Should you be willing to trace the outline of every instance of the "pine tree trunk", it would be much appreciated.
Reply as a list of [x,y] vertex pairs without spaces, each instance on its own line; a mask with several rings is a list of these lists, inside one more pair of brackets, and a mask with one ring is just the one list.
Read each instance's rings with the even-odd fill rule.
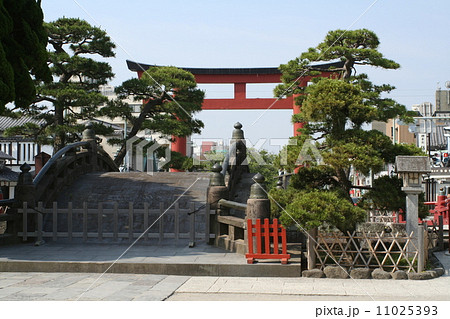
[[55,125],[57,128],[57,132],[55,132],[54,149],[54,154],[64,147],[66,142],[66,139],[65,132],[59,129],[63,124],[64,126],[64,108],[60,106],[55,106]]

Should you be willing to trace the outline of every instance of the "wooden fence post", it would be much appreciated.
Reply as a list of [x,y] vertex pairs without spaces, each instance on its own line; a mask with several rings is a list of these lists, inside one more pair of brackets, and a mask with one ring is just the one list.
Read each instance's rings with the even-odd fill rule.
[[317,243],[317,228],[313,228],[307,232],[308,237],[307,240],[307,262],[308,270],[311,270],[316,268],[316,254],[314,248]]
[[114,201],[113,221],[113,241],[118,241],[118,203]]
[[23,241],[26,241],[28,237],[27,235],[28,225],[28,211],[27,207],[28,203],[27,202],[23,202],[23,237]]
[[36,245],[41,245],[43,242],[43,210],[44,210],[42,201],[41,203],[40,201],[38,204],[38,211],[36,212],[37,216],[37,230],[36,228],[37,234],[37,240]]
[[174,206],[175,210],[174,219],[174,237],[177,242],[179,241],[179,220],[180,222],[179,215],[179,202],[176,202]]
[[160,202],[160,212],[159,221],[159,243],[161,243],[163,241],[164,237],[164,227],[163,223],[164,215],[164,203],[162,202]]
[[72,202],[69,202],[68,205],[68,239],[70,243],[72,241],[73,233],[73,206]]
[[128,233],[129,241],[132,242],[133,240],[133,227],[134,223],[133,218],[133,202],[129,202],[129,212],[128,210],[129,218],[129,226]]
[[83,202],[83,242],[87,242],[88,238],[88,232],[87,217],[88,213],[87,202]]
[[104,203],[100,202],[98,204],[98,209],[97,213],[98,217],[98,240],[101,241],[103,240],[103,204]]
[[195,203],[191,203],[191,210],[192,212],[189,217],[190,217],[190,236],[189,247],[191,248],[195,246],[195,212],[194,214],[195,208]]
[[444,242],[443,221],[443,217],[444,216],[440,215],[438,217],[438,246],[440,251],[443,251],[444,249]]
[[144,233],[145,231],[144,240],[147,241],[148,241],[149,237],[149,229],[148,231],[149,223],[149,219],[148,221],[149,215],[149,204],[148,202],[144,202]]
[[52,239],[55,243],[57,240],[57,233],[58,217],[58,213],[57,215],[58,209],[57,202],[53,202],[53,217],[52,215],[53,221],[53,237]]
[[208,202],[205,207],[205,240],[206,244],[211,244],[209,243],[210,237],[210,205]]
[[419,225],[418,228],[418,235],[417,233],[418,241],[418,265],[417,269],[418,273],[424,271],[425,261],[425,256],[424,237],[424,229],[423,225]]

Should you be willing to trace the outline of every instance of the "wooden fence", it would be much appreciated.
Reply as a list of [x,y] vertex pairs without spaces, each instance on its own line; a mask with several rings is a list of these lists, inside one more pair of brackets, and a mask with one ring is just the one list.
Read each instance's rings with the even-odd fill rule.
[[372,210],[368,212],[368,222],[374,222],[393,223],[397,223],[399,220],[399,213],[394,211],[393,211]]
[[[277,219],[273,219],[272,223],[266,218],[262,224],[260,219],[256,219],[256,223],[254,225],[252,220],[248,218],[247,223],[248,252],[246,256],[248,264],[253,264],[255,259],[280,259],[282,264],[287,264],[291,254],[287,254],[286,229],[280,224],[279,224]],[[254,248],[254,240],[256,244]],[[280,251],[280,247],[281,245],[281,253]]]
[[[315,262],[316,267],[322,269],[329,265],[339,265],[351,269],[360,267],[365,268],[381,268],[388,271],[404,270],[410,272],[416,272],[419,265],[427,261],[422,259],[427,257],[427,253],[419,254],[419,247],[414,244],[412,235],[408,236],[384,232],[378,233],[373,233],[357,232],[349,233],[345,236],[337,233],[327,233],[319,232],[316,239],[315,245],[313,245]],[[427,231],[424,231],[424,237],[419,236],[419,244],[421,237],[427,248]]]
[[41,201],[36,208],[29,208],[26,202],[18,212],[22,219],[23,230],[17,234],[25,240],[34,236],[38,241],[44,238],[50,238],[54,241],[61,239],[66,239],[70,242],[76,239],[80,239],[84,242],[91,240],[102,241],[106,240],[116,242],[125,239],[132,241],[139,238],[145,241],[156,238],[160,243],[166,239],[189,239],[189,246],[194,246],[196,240],[203,239],[208,242],[211,236],[210,231],[210,215],[214,213],[207,204],[197,209],[195,203],[190,203],[190,208],[180,208],[178,203],[166,208],[161,202],[158,209],[149,208],[149,203],[144,203],[144,208],[138,209],[133,207],[133,203],[129,203],[128,208],[119,208],[117,203],[98,203],[98,208],[88,208],[87,203],[83,203],[82,208],[73,208],[71,201],[66,208],[59,207],[55,201],[52,208],[44,208]]

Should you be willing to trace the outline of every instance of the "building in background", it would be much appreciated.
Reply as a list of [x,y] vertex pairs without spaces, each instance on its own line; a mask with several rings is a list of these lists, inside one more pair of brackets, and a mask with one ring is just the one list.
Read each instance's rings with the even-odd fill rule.
[[[443,90],[439,87],[436,92],[436,111],[438,114],[441,113],[450,113],[450,91],[448,90]],[[450,85],[447,84],[447,86],[450,86]]]
[[20,172],[20,166],[25,163],[28,163],[34,171],[35,162],[34,157],[41,152],[45,152],[49,154],[53,154],[53,150],[52,146],[46,145],[39,145],[31,138],[20,136],[4,137],[4,131],[9,128],[23,125],[28,123],[32,123],[40,125],[44,122],[36,120],[29,117],[13,118],[0,116],[0,150],[11,157],[11,159],[6,159],[5,166],[16,172]]
[[416,144],[415,134],[409,131],[409,126],[398,119],[396,120],[391,119],[386,122],[374,121],[372,124],[372,129],[377,130],[381,132],[389,137],[393,143],[410,144]]
[[[101,145],[106,152],[114,159],[121,146],[119,145],[111,145],[106,141],[110,138],[125,138],[131,129],[124,117],[117,117],[113,119],[105,117],[100,117],[95,119],[103,124],[114,128],[114,134],[110,136],[99,136],[102,138]],[[155,141],[161,145],[170,145],[170,136],[162,136],[159,132],[155,132],[147,129],[145,129],[138,132],[136,136],[143,141],[146,140],[150,142]],[[132,97],[123,100],[132,108],[133,116],[139,116],[143,102],[138,101],[134,101]],[[124,171],[133,170],[141,171],[137,166],[136,168],[136,163],[141,161],[136,161],[136,158],[130,158],[126,155],[122,167]],[[100,93],[111,100],[118,98],[114,91],[114,86],[110,85],[100,86]],[[191,157],[192,155],[192,147],[188,147],[186,156]],[[188,139],[187,145],[192,145],[192,142],[188,136]],[[146,158],[142,160],[145,162]],[[136,154],[132,155],[136,157]]]
[[413,105],[412,110],[417,112],[417,117],[415,117],[415,125],[410,127],[410,130],[416,134],[417,146],[426,152],[434,152],[442,150],[447,150],[448,146],[447,143],[447,139],[444,135],[444,127],[450,126],[450,90],[443,90],[439,88],[436,92],[436,106],[429,102],[425,102],[421,104]]

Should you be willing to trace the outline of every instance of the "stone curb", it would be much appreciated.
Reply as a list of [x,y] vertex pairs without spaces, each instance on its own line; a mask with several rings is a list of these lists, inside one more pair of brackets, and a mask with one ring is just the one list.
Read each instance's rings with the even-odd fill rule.
[[393,273],[387,272],[383,270],[379,269],[372,270],[367,268],[355,268],[350,271],[350,277],[345,273],[346,269],[343,269],[337,266],[326,266],[323,272],[321,269],[305,270],[302,273],[302,277],[309,278],[345,279],[349,278],[354,279],[372,279],[379,280],[377,279],[410,280],[427,280],[437,278],[445,274],[445,270],[442,268],[436,268],[433,270],[429,270],[419,273],[407,273],[403,270],[399,270]]
[[[111,273],[153,274],[172,275],[197,276],[216,276],[263,277],[301,277],[301,272],[300,265],[262,264],[221,264],[165,263],[134,263],[118,262],[106,272]],[[111,266],[112,262],[78,262],[18,261],[9,261],[5,262],[0,262],[0,272],[62,272],[85,273],[103,273]]]

